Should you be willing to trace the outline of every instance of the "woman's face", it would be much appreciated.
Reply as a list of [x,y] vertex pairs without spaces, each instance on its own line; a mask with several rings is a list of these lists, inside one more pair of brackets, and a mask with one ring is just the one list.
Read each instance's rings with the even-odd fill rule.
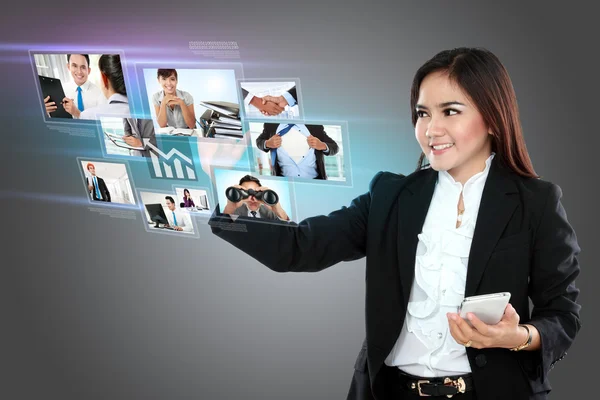
[[176,92],[177,83],[177,79],[173,73],[172,75],[166,78],[159,76],[158,81],[165,94],[173,94],[173,96]]
[[485,162],[491,153],[491,136],[489,129],[480,113],[460,87],[448,78],[447,72],[435,72],[428,75],[421,83],[416,109],[418,118],[415,127],[415,135],[432,168],[438,171],[448,171],[456,181],[464,183],[472,176],[485,168]]

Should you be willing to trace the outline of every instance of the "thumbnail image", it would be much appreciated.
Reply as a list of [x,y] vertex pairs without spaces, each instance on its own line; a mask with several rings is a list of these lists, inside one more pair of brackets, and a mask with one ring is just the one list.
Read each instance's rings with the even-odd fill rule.
[[140,157],[150,157],[151,153],[146,144],[150,143],[156,147],[157,146],[156,139],[154,121],[150,119],[120,118],[109,117],[99,117],[101,129],[107,155],[137,156]]
[[33,54],[44,113],[46,120],[96,120],[103,115],[130,117],[130,111],[120,55],[116,54]]
[[188,212],[186,212],[179,207],[172,194],[155,192],[140,191],[141,200],[144,207],[145,215],[147,222],[147,227],[151,230],[157,230],[178,232],[190,234],[194,234],[194,227]]
[[300,117],[299,100],[297,92],[297,82],[289,81],[291,82],[240,82],[245,113],[246,118],[264,118],[266,117],[276,119],[296,119]]
[[80,159],[79,162],[83,172],[85,187],[92,202],[99,202],[135,205],[135,200],[133,194],[132,187],[126,165],[122,163],[104,162],[93,160]]
[[183,210],[193,213],[201,212],[208,213],[210,212],[210,206],[207,191],[202,189],[186,188],[176,188],[176,198],[179,203],[179,207]]
[[309,179],[345,182],[347,175],[344,164],[344,156],[342,129],[341,125],[326,125],[291,123],[261,123],[251,122],[249,125],[254,159],[252,164],[259,175],[267,175],[300,179]]
[[282,180],[258,178],[247,171],[213,168],[214,176],[213,180],[218,198],[221,213],[243,218],[249,218],[266,222],[287,222],[293,220],[289,182]]
[[163,134],[209,138],[220,138],[241,139],[243,135],[234,70],[218,69],[144,68],[143,72],[150,110],[158,128],[156,134]]

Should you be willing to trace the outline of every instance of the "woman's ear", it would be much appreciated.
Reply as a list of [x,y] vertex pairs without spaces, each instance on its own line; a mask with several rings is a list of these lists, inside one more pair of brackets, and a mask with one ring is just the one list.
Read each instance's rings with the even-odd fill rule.
[[101,76],[103,87],[106,89],[110,88],[109,87],[108,79],[106,75],[102,73],[101,72]]

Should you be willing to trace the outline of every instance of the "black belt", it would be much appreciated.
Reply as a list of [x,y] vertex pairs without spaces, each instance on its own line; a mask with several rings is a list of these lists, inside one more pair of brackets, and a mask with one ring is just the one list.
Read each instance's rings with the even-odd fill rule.
[[404,389],[419,395],[420,396],[444,396],[451,397],[456,394],[473,390],[473,380],[471,374],[455,376],[429,378],[414,376],[403,372],[396,367],[386,367],[395,370],[393,373],[402,387]]

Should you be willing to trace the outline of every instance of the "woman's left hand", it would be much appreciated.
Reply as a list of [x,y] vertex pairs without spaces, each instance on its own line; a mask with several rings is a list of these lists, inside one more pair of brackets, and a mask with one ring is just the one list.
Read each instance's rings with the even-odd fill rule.
[[494,325],[490,325],[486,324],[480,320],[472,313],[468,313],[467,317],[473,326],[470,326],[465,319],[461,318],[459,314],[455,313],[447,313],[450,331],[451,335],[459,344],[479,349],[486,348],[514,348],[524,342],[527,338],[527,333],[524,328],[519,328],[519,322],[520,318],[516,311],[509,303],[505,309],[502,320]]

